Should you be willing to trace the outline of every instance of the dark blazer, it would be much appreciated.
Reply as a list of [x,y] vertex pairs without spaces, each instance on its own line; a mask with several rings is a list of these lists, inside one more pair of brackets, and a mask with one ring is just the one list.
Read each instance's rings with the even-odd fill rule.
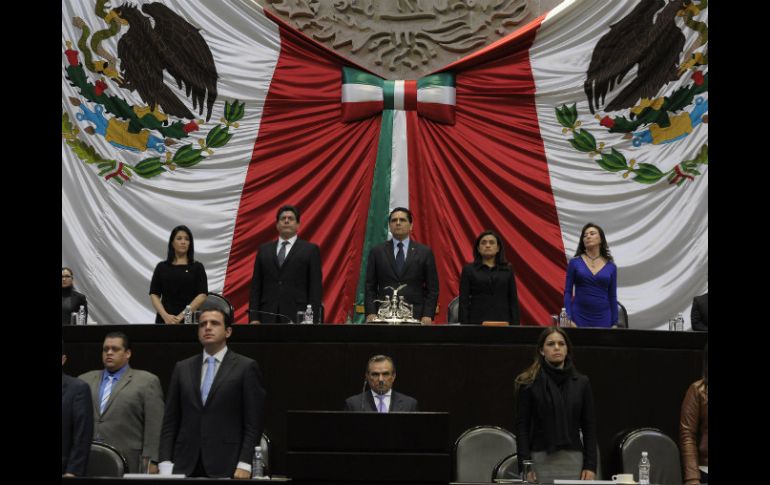
[[62,325],[70,325],[70,319],[71,313],[79,311],[80,305],[84,306],[85,315],[87,320],[88,314],[88,303],[85,295],[76,291],[72,290],[69,304],[65,306],[65,296],[63,291],[62,300]]
[[394,252],[393,239],[371,248],[368,258],[366,280],[365,303],[366,314],[376,314],[378,306],[373,300],[383,300],[386,295],[391,296],[391,290],[384,290],[389,286],[395,288],[405,283],[409,286],[399,291],[399,295],[403,295],[406,302],[413,305],[413,315],[415,319],[434,316],[438,299],[439,285],[434,255],[431,249],[410,239],[408,252],[402,274],[397,274]]
[[497,266],[490,268],[479,262],[465,265],[462,270],[460,283],[459,302],[459,321],[463,324],[480,324],[485,321],[506,321],[513,325],[520,325],[519,310],[515,277],[512,267]]
[[[592,389],[588,377],[575,371],[569,379],[568,387],[563,393],[567,415],[567,432],[570,443],[565,449],[578,450],[583,452],[583,469],[596,471],[597,463],[596,445],[597,441],[596,428]],[[545,451],[549,445],[545,430],[545,420],[552,418],[546,415],[547,403],[541,401],[532,389],[532,385],[522,385],[518,392],[515,426],[519,460],[531,460],[531,451]],[[536,379],[540,379],[543,372],[541,369]],[[580,437],[581,430],[583,434],[582,443]]]
[[708,331],[708,293],[700,296],[696,296],[693,300],[691,311],[691,325],[693,330],[704,331]]
[[85,476],[93,433],[93,413],[90,390],[87,384],[81,380],[62,373],[62,474],[71,473],[77,476]]
[[141,456],[150,456],[152,460],[158,460],[158,450],[164,406],[162,389],[158,377],[149,372],[129,367],[112,389],[103,414],[100,413],[100,401],[99,390],[103,377],[103,370],[90,371],[78,377],[90,386],[95,422],[95,438],[102,440],[118,449],[126,459],[129,473],[140,473]]
[[209,477],[232,477],[239,461],[251,464],[255,447],[259,442],[263,429],[263,416],[265,396],[258,364],[253,360],[228,349],[214,379],[205,405],[203,405],[201,395],[201,371],[203,363],[203,352],[177,363],[173,371],[167,395],[159,448],[159,462],[171,460],[174,464],[173,473],[181,473],[189,476],[195,469],[199,455]]
[[[361,412],[377,412],[376,406],[371,391],[367,390],[365,392],[352,396],[348,397],[345,401],[344,411]],[[419,412],[417,400],[404,394],[393,391],[391,397],[391,404],[388,412]]]
[[285,259],[283,264],[279,269],[277,257],[277,240],[261,245],[255,257],[250,296],[249,321],[258,320],[264,323],[287,323],[285,319],[258,312],[262,311],[287,315],[293,322],[298,311],[304,311],[309,303],[313,306],[314,321],[319,322],[322,297],[322,276],[320,251],[317,245],[298,238]]

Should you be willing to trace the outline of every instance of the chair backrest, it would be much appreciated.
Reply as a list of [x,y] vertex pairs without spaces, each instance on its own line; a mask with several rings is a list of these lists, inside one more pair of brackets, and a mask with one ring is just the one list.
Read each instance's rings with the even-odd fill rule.
[[128,471],[127,461],[117,449],[105,443],[102,442],[92,441],[85,476],[94,477],[121,477]]
[[270,453],[271,441],[267,434],[264,431],[260,440],[261,451],[262,449],[263,462],[265,467],[264,474],[266,476],[270,476],[271,474],[270,460],[269,459]]
[[203,305],[209,306],[213,306],[219,309],[229,316],[231,321],[234,317],[234,308],[232,304],[225,297],[220,294],[209,292]]
[[516,453],[513,453],[502,459],[494,468],[492,476],[492,482],[496,479],[520,479],[520,474],[518,468],[518,458]]
[[454,447],[455,481],[460,482],[490,482],[494,468],[503,458],[517,451],[515,435],[509,431],[497,426],[478,426],[465,431],[456,441]]
[[618,300],[618,328],[629,328],[628,321],[628,314],[626,308]]
[[447,323],[459,323],[459,296],[451,300],[448,305],[447,314]]
[[682,485],[680,454],[676,443],[657,428],[640,428],[631,431],[624,436],[619,443],[622,473],[633,473],[638,482],[638,465],[642,451],[647,451],[650,462],[650,483],[666,485]]

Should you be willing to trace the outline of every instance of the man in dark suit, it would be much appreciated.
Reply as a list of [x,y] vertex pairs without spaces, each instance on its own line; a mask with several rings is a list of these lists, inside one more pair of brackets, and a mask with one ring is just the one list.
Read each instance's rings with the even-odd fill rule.
[[[128,363],[132,353],[128,337],[124,332],[112,332],[107,334],[103,342],[102,355],[104,369],[90,371],[79,376],[91,389],[95,422],[95,439],[112,445],[127,459],[129,473],[142,473],[142,457],[147,455],[153,462],[158,460],[158,450],[164,405],[162,389],[158,377],[149,372],[132,368]],[[150,473],[157,473],[157,465],[151,462],[149,466]]]
[[[88,385],[81,380],[62,373],[62,476],[84,476],[86,471],[93,433],[93,414],[91,397]],[[62,341],[62,367],[66,361],[66,355]]]
[[706,294],[694,297],[691,312],[691,325],[693,330],[700,331],[708,331],[708,291]]
[[262,386],[258,364],[253,360],[229,350],[225,342],[232,332],[232,321],[218,308],[204,304],[199,318],[198,337],[204,349],[203,353],[176,363],[168,390],[160,441],[159,456],[161,463],[173,461],[173,473],[194,476],[245,479],[250,478],[253,454],[262,434],[265,392]]
[[395,365],[391,357],[383,355],[375,355],[369,359],[365,376],[366,382],[371,390],[346,398],[344,410],[356,412],[419,412],[417,400],[409,396],[393,391],[392,387],[396,377]]
[[305,311],[307,304],[312,305],[314,320],[319,323],[321,318],[320,309],[322,298],[322,276],[320,251],[317,245],[298,238],[297,234],[300,221],[300,213],[296,207],[287,205],[278,210],[276,227],[279,233],[279,239],[260,245],[255,258],[250,297],[249,319],[251,323],[287,323],[286,318],[294,319],[299,311]]
[[403,284],[408,284],[398,294],[403,296],[406,302],[413,305],[413,317],[425,324],[430,324],[435,313],[439,290],[438,278],[434,256],[431,249],[410,239],[409,235],[412,228],[413,218],[411,213],[407,208],[397,207],[389,214],[389,229],[394,238],[382,244],[372,247],[368,256],[365,297],[365,308],[368,321],[377,320],[377,306],[374,299],[381,300],[393,293],[385,287],[397,288]]

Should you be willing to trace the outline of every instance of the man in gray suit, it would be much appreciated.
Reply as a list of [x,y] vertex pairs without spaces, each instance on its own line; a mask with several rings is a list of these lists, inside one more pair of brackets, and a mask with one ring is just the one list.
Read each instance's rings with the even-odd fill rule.
[[379,412],[383,413],[394,412],[419,412],[417,400],[404,394],[393,391],[392,387],[396,377],[395,365],[391,357],[384,355],[375,355],[369,359],[365,376],[366,380],[364,386],[368,385],[371,390],[346,398],[344,410],[356,412]]
[[[94,439],[104,442],[114,447],[127,459],[129,473],[141,473],[142,456],[146,456],[157,463],[160,434],[163,415],[163,393],[158,377],[149,372],[130,368],[129,361],[132,354],[128,337],[122,332],[112,332],[107,334],[103,342],[102,355],[104,369],[91,371],[78,376],[90,386],[94,413]],[[150,463],[150,473],[157,473],[157,464]]]

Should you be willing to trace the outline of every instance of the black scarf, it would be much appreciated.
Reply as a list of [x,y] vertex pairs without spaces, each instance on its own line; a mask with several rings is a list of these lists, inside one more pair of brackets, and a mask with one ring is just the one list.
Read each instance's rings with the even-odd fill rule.
[[570,443],[568,424],[568,410],[566,404],[569,391],[571,377],[573,377],[574,371],[571,360],[568,356],[565,360],[564,367],[560,369],[549,364],[541,356],[541,368],[532,386],[532,390],[537,403],[541,404],[540,412],[544,428],[546,447],[548,453],[569,447]]

